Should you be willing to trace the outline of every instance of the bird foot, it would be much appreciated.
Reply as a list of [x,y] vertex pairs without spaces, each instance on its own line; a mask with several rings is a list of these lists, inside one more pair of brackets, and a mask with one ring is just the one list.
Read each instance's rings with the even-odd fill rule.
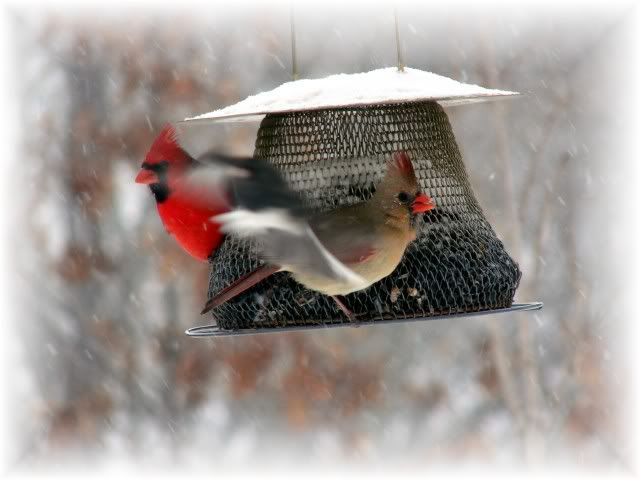
[[347,316],[348,320],[352,323],[354,327],[359,327],[360,325],[359,321],[356,316],[345,304],[339,296],[332,296],[333,299],[342,312]]

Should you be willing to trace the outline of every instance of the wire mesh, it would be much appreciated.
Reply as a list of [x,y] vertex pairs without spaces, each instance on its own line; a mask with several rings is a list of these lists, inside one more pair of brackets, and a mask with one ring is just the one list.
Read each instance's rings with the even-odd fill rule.
[[[402,261],[393,274],[365,290],[346,295],[345,305],[363,321],[417,318],[510,308],[522,274],[485,218],[470,186],[461,156],[447,116],[441,106],[434,102],[414,102],[389,105],[376,105],[266,115],[259,127],[254,155],[275,165],[294,189],[302,192],[312,208],[322,211],[367,200],[384,174],[387,160],[394,151],[408,151],[422,190],[436,201],[437,208],[421,216],[418,226],[418,239],[409,246]],[[249,329],[350,323],[329,297],[306,289],[283,272],[274,275],[215,309],[212,313],[221,329]],[[210,297],[262,264],[251,242],[229,236],[213,257],[209,288]]]

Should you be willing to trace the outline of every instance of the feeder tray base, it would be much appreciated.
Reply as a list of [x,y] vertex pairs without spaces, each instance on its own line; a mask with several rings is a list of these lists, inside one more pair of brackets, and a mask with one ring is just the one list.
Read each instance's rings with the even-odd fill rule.
[[531,302],[533,303],[513,304],[510,308],[505,308],[472,312],[455,313],[422,317],[385,319],[363,321],[356,323],[340,323],[336,324],[324,323],[296,326],[266,327],[262,328],[228,329],[222,329],[216,325],[210,325],[194,327],[189,329],[185,332],[188,336],[197,337],[214,337],[248,335],[268,333],[301,331],[332,328],[339,327],[356,327],[376,325],[383,325],[410,322],[451,319],[449,318],[467,317],[524,311],[540,310],[543,306],[543,302]]

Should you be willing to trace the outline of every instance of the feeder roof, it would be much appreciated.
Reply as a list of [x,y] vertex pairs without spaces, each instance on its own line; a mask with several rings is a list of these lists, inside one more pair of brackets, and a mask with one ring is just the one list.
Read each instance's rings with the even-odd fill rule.
[[406,67],[401,73],[395,66],[363,73],[349,74],[338,74],[319,79],[304,79],[287,82],[272,90],[251,96],[233,105],[197,116],[185,119],[186,122],[197,121],[244,121],[261,119],[265,114],[379,104],[386,104],[428,100],[436,101],[442,105],[447,106],[484,101],[502,97],[520,95],[516,92],[484,88],[477,85],[462,83],[447,77],[424,71]]

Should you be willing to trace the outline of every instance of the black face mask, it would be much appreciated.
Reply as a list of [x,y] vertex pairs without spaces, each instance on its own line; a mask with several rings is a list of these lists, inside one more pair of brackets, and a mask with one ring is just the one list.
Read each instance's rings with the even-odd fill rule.
[[155,198],[158,203],[166,201],[170,194],[170,190],[167,181],[167,171],[169,165],[167,161],[162,161],[155,164],[151,164],[143,163],[142,168],[149,170],[154,172],[158,178],[160,182],[150,184],[149,187]]

